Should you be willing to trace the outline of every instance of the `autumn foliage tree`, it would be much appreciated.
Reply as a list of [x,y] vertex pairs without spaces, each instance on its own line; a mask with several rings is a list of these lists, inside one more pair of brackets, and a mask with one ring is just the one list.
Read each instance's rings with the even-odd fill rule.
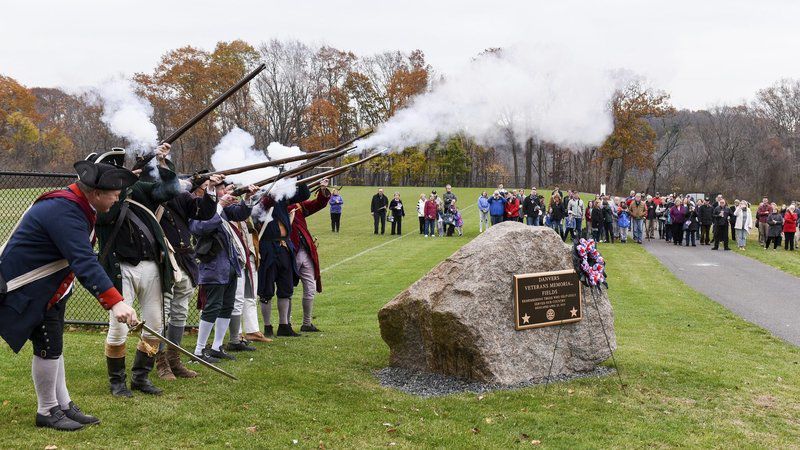
[[613,190],[621,190],[625,175],[630,168],[640,168],[644,169],[652,167],[656,135],[647,118],[660,117],[675,111],[669,103],[669,94],[657,92],[637,80],[631,82],[623,89],[617,91],[612,98],[611,105],[614,128],[601,147],[599,152],[601,160],[604,165],[605,176]]

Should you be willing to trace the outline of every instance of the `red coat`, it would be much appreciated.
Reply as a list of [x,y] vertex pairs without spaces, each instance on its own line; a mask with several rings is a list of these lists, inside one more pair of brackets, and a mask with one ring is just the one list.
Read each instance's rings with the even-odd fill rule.
[[431,200],[426,201],[424,208],[424,215],[426,219],[435,220],[438,216],[438,205],[435,200],[431,199]]
[[320,189],[315,199],[311,199],[291,205],[288,208],[290,215],[294,212],[290,237],[296,249],[300,249],[300,234],[302,234],[309,247],[310,255],[314,264],[314,274],[316,282],[316,291],[322,293],[322,286],[318,252],[307,226],[306,217],[311,215],[325,208],[330,198],[330,191],[327,189]]
[[515,196],[505,204],[505,218],[518,218],[519,214],[520,206],[519,201]]
[[787,232],[791,233],[796,232],[797,227],[797,223],[798,217],[796,213],[792,213],[787,211],[784,217],[783,232]]

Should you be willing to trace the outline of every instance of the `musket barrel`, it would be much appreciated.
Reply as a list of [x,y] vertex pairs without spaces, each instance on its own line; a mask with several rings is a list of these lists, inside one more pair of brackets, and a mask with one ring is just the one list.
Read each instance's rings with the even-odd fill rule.
[[312,176],[302,180],[303,181],[309,183],[309,188],[318,186],[319,179],[328,178],[342,174],[348,171],[354,167],[362,164],[383,154],[383,152],[377,152],[359,160],[340,167],[331,169]]
[[332,149],[319,150],[321,151],[309,152],[304,154],[253,164],[245,166],[212,172],[202,175],[234,175],[253,170],[276,166],[287,163],[310,159],[319,156],[327,154],[335,150]]
[[268,167],[272,167],[287,163],[303,160],[309,160],[308,162],[318,163],[317,159],[333,152],[337,152],[351,144],[357,140],[366,137],[374,131],[370,130],[334,147],[322,150],[309,152],[302,154],[274,160],[257,163],[245,166],[217,171],[204,174],[209,176],[218,174],[223,175],[233,175],[249,171]]
[[[253,185],[260,187],[283,178],[289,178],[294,177],[314,169],[317,166],[323,163],[337,158],[354,149],[356,147],[351,147],[318,158],[313,162],[309,161],[295,168],[260,181]],[[236,189],[232,194],[236,196],[244,194],[246,191],[246,187],[244,186]]]
[[166,143],[171,144],[179,138],[189,129],[191,128],[231,96],[254,78],[262,71],[266,68],[266,64],[262,63],[255,69],[218,97],[209,105],[163,140],[162,143]]

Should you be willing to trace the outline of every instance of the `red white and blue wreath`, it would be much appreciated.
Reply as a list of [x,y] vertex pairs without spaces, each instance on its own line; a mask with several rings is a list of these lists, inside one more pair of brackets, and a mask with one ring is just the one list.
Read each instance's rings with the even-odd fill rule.
[[608,288],[606,280],[605,261],[596,247],[596,242],[592,239],[582,239],[574,244],[573,249],[573,262],[576,272],[579,274],[581,282],[590,287],[597,287],[604,286]]

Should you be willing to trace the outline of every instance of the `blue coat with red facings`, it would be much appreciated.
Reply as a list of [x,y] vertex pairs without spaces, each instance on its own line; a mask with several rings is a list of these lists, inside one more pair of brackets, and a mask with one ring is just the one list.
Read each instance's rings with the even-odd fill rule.
[[[268,269],[275,261],[275,256],[280,246],[280,241],[284,240],[288,247],[294,274],[295,286],[300,281],[295,265],[295,253],[294,246],[290,239],[290,235],[292,227],[288,212],[288,205],[305,201],[310,198],[310,191],[306,183],[298,183],[296,192],[292,197],[277,201],[269,195],[262,197],[260,205],[266,214],[272,208],[272,220],[264,225],[266,227],[259,242],[260,263],[258,273],[258,294],[261,299],[266,295],[266,284],[265,279]],[[282,236],[279,223],[283,225],[286,234]]]
[[[17,353],[29,338],[34,328],[40,324],[52,298],[71,285],[73,272],[82,285],[97,298],[106,310],[123,299],[98,261],[89,238],[94,225],[79,204],[67,198],[51,198],[37,201],[25,215],[16,231],[11,237],[0,258],[0,274],[7,281],[57,260],[66,259],[69,263],[69,267],[10,292],[0,299],[0,335]],[[87,208],[89,204],[74,184],[69,189],[78,197],[82,197]],[[72,291],[67,291],[63,297],[67,298]]]

